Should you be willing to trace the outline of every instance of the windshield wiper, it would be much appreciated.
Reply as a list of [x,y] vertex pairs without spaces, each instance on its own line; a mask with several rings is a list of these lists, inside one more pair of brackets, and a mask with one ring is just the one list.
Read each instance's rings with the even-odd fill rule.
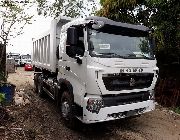
[[136,59],[143,59],[141,58],[146,59],[153,60],[154,58],[153,57],[149,57],[145,55],[141,54],[136,54],[138,55],[134,54],[129,54],[125,57],[127,58]]
[[137,54],[143,57],[136,57],[138,58],[142,58],[151,60],[155,59],[152,57],[148,57],[142,54]]
[[123,56],[119,55],[115,53],[99,53],[99,54],[111,56],[112,57],[113,56],[117,56],[119,58],[126,58]]

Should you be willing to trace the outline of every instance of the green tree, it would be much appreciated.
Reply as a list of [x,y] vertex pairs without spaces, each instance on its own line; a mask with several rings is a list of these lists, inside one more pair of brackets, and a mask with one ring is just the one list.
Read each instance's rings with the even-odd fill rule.
[[100,2],[102,6],[102,7],[97,13],[97,15],[102,16],[118,21],[132,23],[136,23],[137,18],[135,16],[134,10],[137,5],[136,0],[101,0]]
[[150,20],[152,22],[151,23],[155,29],[154,36],[156,37],[157,51],[157,55],[158,63],[160,66],[166,64],[170,65],[174,63],[179,63],[180,57],[180,7],[180,1],[176,0],[159,0],[158,2],[154,1],[151,1],[154,3],[152,4],[155,8],[156,6],[156,10],[153,14]]
[[[1,20],[0,25],[1,29],[0,38],[1,41],[0,46],[0,81],[6,81],[6,64],[5,66],[6,58],[6,46],[7,46],[10,39],[22,34],[23,32],[23,30],[26,24],[30,24],[30,20],[31,20],[33,16],[31,16],[25,12],[25,8],[32,6],[33,5],[27,5],[27,3],[18,3],[15,1],[3,0],[5,1],[0,1],[0,18]],[[28,2],[27,0],[26,2]]]
[[102,16],[104,16],[117,21],[129,23],[138,24],[142,24],[148,26],[152,26],[150,22],[151,15],[158,9],[152,5],[152,1],[150,0],[101,0],[101,3],[102,7],[97,13],[97,15]]
[[98,2],[95,0],[62,0],[54,0],[56,1],[52,3],[47,1],[48,0],[36,0],[38,4],[38,12],[39,14],[43,14],[45,16],[53,16],[57,17],[61,15],[70,17],[75,18],[77,17],[88,16],[95,12],[97,8]]

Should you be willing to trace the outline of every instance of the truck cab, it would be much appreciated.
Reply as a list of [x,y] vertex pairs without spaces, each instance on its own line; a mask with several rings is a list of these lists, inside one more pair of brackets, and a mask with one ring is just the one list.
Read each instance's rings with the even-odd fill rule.
[[72,118],[77,118],[84,123],[94,123],[118,119],[142,114],[154,110],[155,106],[154,99],[154,88],[158,75],[158,70],[153,52],[155,45],[154,41],[151,35],[152,30],[142,25],[135,25],[113,21],[103,17],[89,17],[87,18],[68,21],[61,27],[59,37],[59,43],[56,52],[56,69],[54,73],[44,69],[36,69],[35,79],[42,81],[44,89],[41,85],[38,89],[40,94],[42,90],[46,91],[50,96],[60,104],[61,114],[68,124],[72,124]]

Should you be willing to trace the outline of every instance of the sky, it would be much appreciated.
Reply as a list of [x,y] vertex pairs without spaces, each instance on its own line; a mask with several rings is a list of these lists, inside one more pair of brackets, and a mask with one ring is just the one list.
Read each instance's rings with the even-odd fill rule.
[[[15,38],[10,40],[9,45],[7,47],[7,53],[11,52],[14,53],[27,54],[31,54],[32,52],[32,38],[33,38],[40,34],[45,32],[46,31],[50,28],[50,24],[53,18],[51,17],[46,17],[37,15],[36,7],[34,6],[29,10],[27,11],[34,15],[34,17],[32,21],[32,24],[26,25],[23,31],[24,32],[23,34],[18,36]],[[55,0],[47,0],[51,2]]]
[[[8,53],[10,52],[14,53],[27,54],[31,54],[32,52],[32,38],[33,38],[39,34],[43,33],[44,32],[49,29],[52,18],[48,17],[45,18],[44,16],[39,16],[36,9],[38,8],[36,7],[38,6],[34,5],[31,7],[29,7],[31,4],[31,3],[25,7],[25,12],[29,14],[34,16],[31,21],[32,24],[28,24],[24,27],[23,34],[18,36],[15,38],[11,38],[6,49],[7,54]],[[19,3],[20,5],[20,2],[24,2],[26,0],[14,0],[14,1]],[[55,0],[49,0],[48,1],[52,2]],[[26,8],[28,7],[28,9],[26,9]],[[32,1],[34,0],[29,0]]]
[[24,29],[24,34],[21,35],[16,37],[16,38],[10,40],[9,45],[7,47],[7,53],[11,52],[14,53],[27,54],[31,54],[32,50],[32,38],[33,38],[39,34],[43,33],[44,32],[49,29],[52,18],[47,18],[40,16],[36,16],[38,17],[33,18],[37,21],[33,21],[32,24],[26,25]]

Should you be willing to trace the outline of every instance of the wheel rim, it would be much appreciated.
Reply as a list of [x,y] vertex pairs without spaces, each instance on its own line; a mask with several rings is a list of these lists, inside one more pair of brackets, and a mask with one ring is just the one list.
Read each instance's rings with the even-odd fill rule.
[[67,117],[70,111],[70,106],[67,101],[65,101],[63,102],[62,103],[61,107],[62,115],[64,118],[68,118]]

